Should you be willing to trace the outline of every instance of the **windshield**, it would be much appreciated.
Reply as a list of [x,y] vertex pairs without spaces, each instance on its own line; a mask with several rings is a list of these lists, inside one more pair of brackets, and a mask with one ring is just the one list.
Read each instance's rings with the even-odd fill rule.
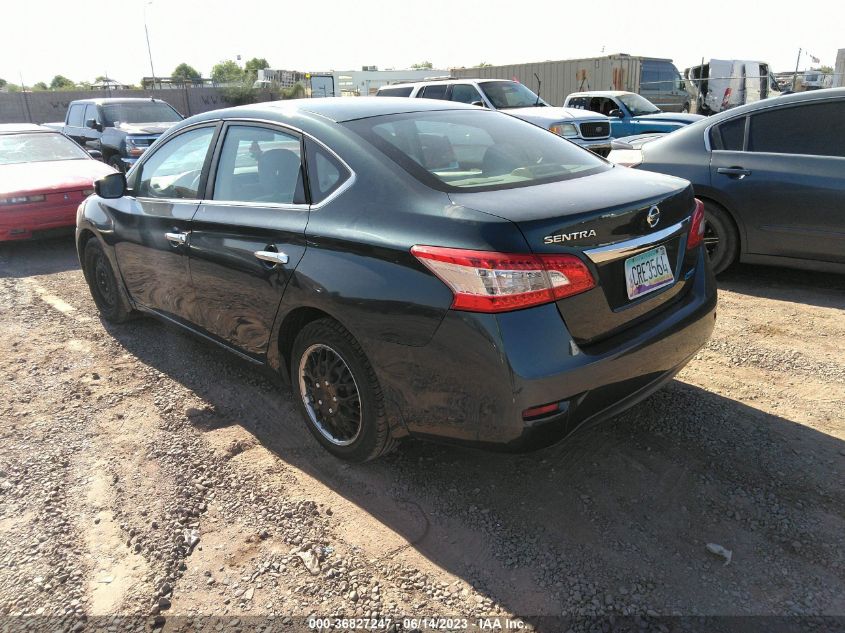
[[662,111],[649,101],[640,95],[631,93],[619,96],[620,101],[628,108],[632,116],[637,116],[649,114],[659,113]]
[[167,104],[159,102],[141,102],[139,103],[120,103],[103,105],[103,109],[106,125],[113,126],[118,122],[129,123],[178,122],[183,118],[171,107]]
[[492,81],[480,83],[479,86],[496,109],[501,109],[543,106],[547,105],[545,102],[539,99],[538,95],[522,84],[511,81]]
[[364,138],[424,183],[443,191],[455,191],[504,189],[563,180],[587,175],[610,168],[607,163],[594,154],[546,130],[515,118],[488,111],[460,111],[419,112],[367,118],[349,122],[345,125]]
[[61,134],[55,133],[33,133],[29,134],[10,134],[0,135],[0,165],[4,165],[20,163],[73,160],[90,158],[86,152],[78,145]]

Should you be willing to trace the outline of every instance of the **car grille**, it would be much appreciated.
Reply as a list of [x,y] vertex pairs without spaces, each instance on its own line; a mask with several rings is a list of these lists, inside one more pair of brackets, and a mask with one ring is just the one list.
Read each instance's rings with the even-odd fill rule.
[[610,134],[610,126],[609,122],[586,122],[579,125],[582,138],[607,138]]

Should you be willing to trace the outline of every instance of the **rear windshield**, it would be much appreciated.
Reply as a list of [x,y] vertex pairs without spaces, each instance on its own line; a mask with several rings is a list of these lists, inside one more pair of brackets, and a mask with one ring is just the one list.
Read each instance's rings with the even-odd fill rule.
[[490,190],[511,188],[564,180],[588,175],[611,168],[608,163],[594,154],[548,131],[510,116],[482,110],[420,112],[374,117],[347,122],[346,126],[372,144],[418,179],[432,187],[444,191]]
[[142,123],[165,122],[177,122],[183,118],[171,107],[167,104],[158,102],[124,103],[102,105],[107,126],[113,126],[117,123]]
[[376,96],[395,97],[409,97],[414,87],[408,86],[407,87],[385,88],[380,88],[378,91]]
[[33,133],[31,134],[10,134],[0,135],[0,165],[20,163],[84,159],[89,158],[88,154],[78,145],[61,134],[55,133]]

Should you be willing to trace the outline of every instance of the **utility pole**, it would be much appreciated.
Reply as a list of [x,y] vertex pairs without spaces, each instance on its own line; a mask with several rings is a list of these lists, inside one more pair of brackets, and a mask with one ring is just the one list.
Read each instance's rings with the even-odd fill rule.
[[793,78],[792,87],[794,93],[797,89],[797,75],[800,62],[800,58],[803,50],[799,47],[798,57],[796,61],[796,66]]
[[143,17],[146,40],[148,50],[148,54],[150,63],[153,87],[155,90],[156,77],[153,64],[153,59],[152,59],[148,29],[146,17],[146,9],[147,5],[152,4],[152,0],[143,0]]

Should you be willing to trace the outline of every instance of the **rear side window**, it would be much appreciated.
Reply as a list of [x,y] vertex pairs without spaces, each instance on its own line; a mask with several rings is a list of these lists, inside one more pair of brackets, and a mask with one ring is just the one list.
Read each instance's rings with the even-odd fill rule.
[[409,86],[410,87],[384,88],[380,88],[378,91],[376,96],[394,97],[406,97],[410,96],[413,88]]
[[84,125],[84,104],[78,104],[76,105],[71,105],[68,114],[68,126],[81,127]]
[[313,141],[307,140],[306,144],[309,184],[312,204],[316,204],[324,200],[338,189],[351,175],[344,165],[330,153]]
[[429,85],[422,88],[418,97],[433,99],[446,99],[446,93],[448,89],[448,85]]
[[725,122],[711,129],[710,134],[711,147],[715,150],[736,151],[742,151],[744,146],[745,127],[746,123],[746,117],[740,117]]
[[214,200],[281,204],[304,203],[300,149],[300,141],[297,136],[264,127],[240,125],[233,125],[228,128],[218,163],[213,196]]
[[845,157],[845,101],[833,101],[825,103],[818,103],[778,108],[752,115],[750,119],[749,144],[749,151],[790,154]]
[[586,109],[587,103],[587,97],[576,97],[569,100],[566,107],[581,109]]

